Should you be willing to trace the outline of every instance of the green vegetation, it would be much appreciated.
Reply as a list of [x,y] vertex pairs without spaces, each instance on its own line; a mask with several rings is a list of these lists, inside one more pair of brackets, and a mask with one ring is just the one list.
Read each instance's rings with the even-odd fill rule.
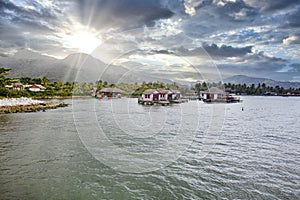
[[174,83],[170,84],[166,84],[162,82],[157,81],[155,82],[147,82],[149,83],[144,82],[140,85],[136,83],[134,84],[119,84],[118,87],[119,88],[125,91],[129,94],[134,97],[138,97],[138,96],[142,95],[143,92],[148,89],[154,89],[159,88],[166,89],[177,90],[182,89],[177,85],[179,84]]
[[[64,83],[60,81],[58,82],[50,82],[47,77],[37,78],[22,77],[19,79],[14,79],[8,78],[5,76],[9,74],[10,69],[4,68],[0,68],[0,97],[16,97],[14,98],[23,97],[35,97],[44,98],[49,97],[60,96],[64,97],[67,96],[71,96],[75,83],[70,83],[68,82]],[[21,90],[16,90],[9,88],[5,87],[8,85],[12,85],[17,83],[21,83],[23,86],[26,85],[40,84],[47,88],[46,89],[45,91],[37,91],[39,92],[30,91],[28,87]]]
[[222,84],[221,82],[217,83],[208,83],[204,82],[202,83],[197,83],[194,88],[198,93],[199,95],[200,91],[202,91],[206,90],[211,87],[218,87],[225,90],[226,92],[245,95],[279,95],[296,94],[300,94],[300,88],[294,88],[284,89],[284,88],[277,85],[276,87],[272,87],[268,86],[264,83],[260,84],[259,82],[257,85],[253,84],[252,85],[240,84],[236,84],[226,83]]
[[[106,87],[116,87],[125,91],[128,96],[137,97],[141,95],[146,89],[154,89],[159,88],[175,90],[179,90],[183,93],[188,92],[189,88],[182,86],[180,86],[176,83],[165,83],[157,81],[155,82],[143,82],[142,84],[134,83],[129,84],[127,83],[110,84],[106,81],[99,80],[95,83],[83,83],[55,81],[51,82],[47,77],[37,78],[22,77],[18,79],[14,79],[5,77],[9,74],[10,69],[4,68],[0,68],[0,97],[29,97],[46,98],[57,97],[80,96],[91,96],[93,89],[100,90]],[[202,82],[194,85],[191,89],[199,94],[202,91],[206,90],[211,87],[218,87],[230,93],[249,95],[273,95],[300,94],[300,89],[293,88],[285,89],[279,86],[273,87],[268,86],[264,83],[256,85],[236,84],[227,83],[223,84],[221,82],[217,83],[210,83]],[[8,85],[16,84],[20,82],[23,86],[27,85],[40,84],[44,86],[47,90],[38,92],[30,91],[27,86],[21,90],[16,90],[6,87]]]
[[4,68],[0,68],[0,88],[6,87],[5,86],[6,84],[10,84],[13,80],[14,79],[8,78],[5,76],[8,75],[10,70],[12,69]]

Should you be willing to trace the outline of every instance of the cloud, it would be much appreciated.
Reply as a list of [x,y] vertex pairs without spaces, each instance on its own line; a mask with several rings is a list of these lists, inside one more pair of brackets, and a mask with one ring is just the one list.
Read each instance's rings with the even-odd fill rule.
[[39,35],[44,36],[47,34],[54,34],[54,33],[58,27],[59,21],[56,11],[49,9],[44,8],[42,5],[35,1],[28,2],[28,4],[20,5],[15,4],[10,1],[0,1],[0,37],[4,40],[7,45],[11,47],[16,46],[24,47],[27,43],[36,42],[35,40]]
[[300,37],[298,36],[297,36],[294,35],[290,36],[282,40],[282,43],[287,46],[291,45],[292,44],[300,44]]
[[[216,58],[236,57],[241,57],[246,55],[247,54],[252,53],[252,46],[240,47],[235,47],[224,45],[219,46],[215,44],[210,45],[204,42],[203,47],[199,47],[192,49],[187,49],[182,46],[174,49],[173,48],[171,52],[175,52],[179,55],[190,56],[199,56],[209,54],[211,57]],[[171,51],[167,51],[168,54]]]
[[[300,41],[299,29],[300,25],[300,7],[299,0],[167,0],[30,0],[1,0],[0,5],[0,45],[1,55],[9,55],[21,47],[27,47],[45,54],[65,56],[78,50],[63,45],[65,37],[74,35],[80,31],[91,33],[101,39],[105,44],[101,50],[101,58],[111,57],[119,55],[130,50],[137,51],[145,56],[150,55],[162,58],[179,55],[195,58],[200,55],[207,55],[206,51],[220,66],[225,66],[228,73],[232,70],[240,69],[240,73],[250,73],[261,72],[267,74],[282,70],[291,71],[289,67],[294,63],[300,62],[297,45]],[[115,49],[115,54],[109,54]]]
[[0,11],[2,20],[10,20],[14,22],[16,24],[27,24],[34,26],[34,28],[43,27],[45,28],[47,23],[48,22],[52,20],[57,20],[57,16],[54,10],[44,8],[43,5],[42,5],[35,1],[31,1],[26,5],[19,6],[9,1],[1,1],[0,4]]
[[216,58],[217,57],[221,57],[225,58],[230,57],[241,57],[252,53],[252,46],[240,47],[235,47],[224,45],[219,46],[215,44],[213,44],[209,45],[205,43],[204,42],[203,47],[199,47],[191,49],[188,49],[182,46],[168,50],[167,49],[155,50],[151,50],[149,54],[176,54],[182,56],[197,56],[206,55],[207,53],[212,57]]
[[253,16],[256,16],[257,14],[257,10],[252,7],[246,4],[245,3],[244,1],[240,0],[222,0],[224,1],[219,1],[215,4],[217,4],[217,11],[224,17],[228,17],[235,21],[247,21],[252,20]]
[[250,62],[256,63],[254,62],[261,63],[271,63],[286,64],[287,62],[287,60],[285,59],[273,56],[262,51],[258,51],[260,52],[253,52],[253,54],[249,54],[244,57],[244,58]]
[[196,9],[200,7],[199,6],[203,4],[204,1],[205,3],[205,0],[184,0],[184,3],[185,13],[191,16],[194,16],[196,13]]
[[291,13],[288,18],[288,26],[293,27],[300,27],[300,19],[299,21],[300,17],[300,6],[298,6],[298,9],[296,11]]
[[245,3],[253,7],[259,8],[262,11],[270,12],[273,11],[285,9],[294,5],[298,4],[300,2],[297,0],[244,0]]
[[288,79],[288,77],[292,78],[295,74],[291,75],[290,71],[287,73],[282,73],[282,79],[279,78],[278,72],[288,68],[285,67],[289,65],[289,60],[274,56],[270,54],[263,52],[264,51],[250,50],[252,51],[247,53],[247,48],[244,49],[244,54],[237,57],[222,57],[222,59],[215,60],[216,63],[223,77],[242,74],[255,77],[260,77],[271,78],[275,79],[280,80]]
[[[293,72],[297,72],[300,73],[300,63],[293,63],[289,66],[291,67]],[[300,75],[300,74],[299,73],[299,75]]]
[[147,25],[148,26],[154,26],[155,20],[162,19],[170,18],[174,13],[167,8],[163,6],[159,0],[121,0],[117,1],[105,0],[77,0],[77,10],[79,14],[79,19],[82,24],[92,26],[98,29],[101,29],[109,27],[131,27]]
[[299,70],[300,68],[300,64],[291,64],[293,65],[289,65],[285,66],[281,69],[276,72],[284,73],[291,72],[297,72],[295,73],[300,72]]
[[[242,74],[255,77],[259,77],[272,78],[279,79],[279,77],[276,77],[278,72],[280,71],[288,65],[288,61],[283,59],[267,55],[263,52],[258,52],[260,53],[256,53],[249,55],[248,55],[243,58],[238,59],[238,61],[234,62],[223,62],[217,65],[220,71],[223,76],[229,76]],[[285,75],[282,80],[288,78],[286,77],[290,77],[290,73],[289,75],[285,74],[282,73],[282,76]]]
[[252,46],[248,46],[239,48],[240,47],[235,47],[224,45],[223,45],[219,47],[215,44],[210,45],[206,44],[204,44],[203,47],[208,53],[210,55],[213,57],[238,57],[243,56],[247,54],[252,52]]
[[173,54],[175,53],[169,50],[152,50],[148,53],[151,55],[152,54]]
[[264,5],[263,10],[269,11],[273,11],[287,8],[288,7],[293,6],[300,3],[299,2],[298,0],[275,0],[277,1],[271,0],[267,0],[265,6]]

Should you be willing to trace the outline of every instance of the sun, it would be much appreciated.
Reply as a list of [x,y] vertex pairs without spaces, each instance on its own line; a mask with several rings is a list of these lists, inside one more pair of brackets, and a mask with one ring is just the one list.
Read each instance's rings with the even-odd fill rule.
[[102,43],[101,39],[95,34],[91,32],[83,30],[78,30],[80,31],[76,31],[71,34],[66,36],[63,38],[64,42],[64,45],[66,48],[75,49],[80,52],[89,54]]

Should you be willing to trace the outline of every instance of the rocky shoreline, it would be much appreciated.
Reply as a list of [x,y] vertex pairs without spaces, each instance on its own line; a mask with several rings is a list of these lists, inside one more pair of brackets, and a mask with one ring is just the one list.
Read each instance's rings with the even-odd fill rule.
[[48,109],[54,109],[60,107],[65,107],[68,105],[64,103],[54,102],[46,102],[35,100],[28,98],[23,98],[15,99],[17,98],[13,99],[4,99],[0,100],[0,114],[12,113],[25,112],[31,112],[44,111]]

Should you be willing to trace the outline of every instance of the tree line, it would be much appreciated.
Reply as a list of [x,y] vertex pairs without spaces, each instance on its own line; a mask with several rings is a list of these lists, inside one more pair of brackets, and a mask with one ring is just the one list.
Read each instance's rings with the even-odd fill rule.
[[[7,76],[9,73],[10,69],[6,68],[0,68],[0,97],[38,97],[61,96],[71,96],[74,91],[74,88],[79,88],[83,87],[79,84],[68,82],[57,81],[53,81],[51,82],[47,77],[37,78],[23,77],[16,79],[18,78],[8,78]],[[8,85],[12,85],[17,83],[21,83],[24,86],[28,85],[39,84],[45,87],[46,89],[45,91],[33,92],[35,91],[30,91],[29,88],[25,88],[22,90],[13,90],[6,87]],[[77,91],[81,91],[83,90],[78,89]],[[89,88],[88,86],[85,87]]]
[[200,91],[202,91],[206,90],[211,87],[218,87],[222,89],[226,92],[238,94],[243,95],[279,95],[296,94],[300,95],[300,88],[290,88],[286,89],[278,85],[274,87],[270,86],[267,86],[266,83],[258,83],[257,85],[253,84],[249,85],[243,84],[221,83],[222,82],[216,83],[208,83],[204,82],[202,83],[197,83],[194,88],[197,92],[199,95]]
[[[217,82],[219,83],[199,82],[197,83],[190,88],[176,83],[165,83],[157,81],[155,82],[144,82],[140,84],[136,83],[125,83],[111,84],[106,81],[99,80],[94,83],[81,83],[73,82],[51,81],[46,77],[38,78],[22,77],[18,79],[6,77],[9,73],[10,69],[6,68],[0,68],[0,97],[22,97],[20,96],[29,97],[54,97],[59,96],[63,97],[70,96],[87,96],[92,94],[92,91],[97,91],[109,87],[114,88],[116,87],[123,90],[129,96],[138,97],[147,89],[155,89],[160,88],[172,90],[179,90],[183,94],[193,91],[199,95],[201,91],[204,91],[212,87],[217,87],[227,92],[232,93],[246,95],[271,95],[300,94],[300,88],[292,88],[286,89],[279,86],[271,87],[263,83],[249,85],[243,84],[236,84]],[[21,83],[24,85],[40,84],[47,88],[45,91],[35,92],[29,90],[28,88],[24,90],[12,90],[5,87],[7,85],[13,84],[15,83]]]
[[[55,81],[51,81],[46,77],[38,78],[22,77],[18,79],[7,78],[6,75],[8,75],[10,69],[0,68],[0,78],[1,82],[0,89],[0,96],[5,97],[22,97],[20,96],[29,97],[54,97],[58,96],[62,97],[71,96],[90,96],[93,92],[101,90],[103,88],[108,88],[106,87],[114,88],[116,87],[124,91],[126,95],[134,97],[140,96],[146,89],[154,89],[158,88],[178,90],[183,88],[175,83],[165,83],[157,81],[155,82],[143,82],[142,84],[134,83],[117,83],[119,84],[111,83],[111,84],[106,81],[99,80],[94,83],[85,83],[69,82]],[[4,86],[9,85],[15,83],[20,83],[26,85],[40,84],[45,87],[46,87],[46,91],[34,92],[29,90],[28,88],[24,90],[15,90],[9,89]]]

